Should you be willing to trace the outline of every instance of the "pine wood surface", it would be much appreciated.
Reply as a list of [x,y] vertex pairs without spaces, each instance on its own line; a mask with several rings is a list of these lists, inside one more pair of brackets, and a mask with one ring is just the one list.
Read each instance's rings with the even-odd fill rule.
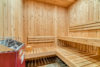
[[[53,48],[49,47],[51,48],[46,47],[44,48],[37,48],[31,49],[33,50],[27,53],[27,51],[25,55],[26,60],[33,59],[35,59],[37,56],[39,58],[49,56],[56,55],[57,56],[63,61],[71,67],[100,67],[100,57],[99,59],[100,56],[98,55],[90,54],[83,52],[80,51],[69,47],[58,47],[54,48],[53,46]],[[52,52],[54,53],[51,53]]]
[[0,46],[0,52],[5,52],[10,51],[14,51],[14,50],[5,46],[1,45]]
[[55,55],[55,50],[54,49],[56,48],[52,47],[42,47],[40,48],[26,48],[25,53],[25,58],[26,60],[39,58],[42,57],[50,56]]

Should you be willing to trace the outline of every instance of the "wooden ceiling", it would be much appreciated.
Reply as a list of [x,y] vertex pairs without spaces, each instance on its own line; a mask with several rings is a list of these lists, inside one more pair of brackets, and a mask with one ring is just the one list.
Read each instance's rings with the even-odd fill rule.
[[76,1],[77,0],[33,0],[36,1],[47,3],[60,6],[65,7],[67,7]]

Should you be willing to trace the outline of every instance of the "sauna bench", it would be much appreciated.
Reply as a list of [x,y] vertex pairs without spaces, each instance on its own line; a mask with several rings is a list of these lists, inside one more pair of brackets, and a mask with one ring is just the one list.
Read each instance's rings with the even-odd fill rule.
[[33,49],[27,52],[25,50],[24,54],[25,52],[25,60],[37,59],[43,57],[41,58],[48,56],[56,56],[55,53],[56,55],[55,50],[55,48],[53,47],[45,47],[41,48],[31,48]]
[[100,56],[89,54],[80,52],[77,50],[70,48],[69,48],[61,47],[63,48],[59,47],[56,49],[56,55],[68,65],[70,66],[68,67],[100,67]]
[[74,37],[58,37],[58,40],[62,40],[72,42],[83,44],[89,45],[92,46],[100,47],[100,39],[95,38],[97,39],[93,38],[80,38],[76,37],[78,38]]
[[25,59],[28,60],[38,58],[42,58],[40,57],[44,58],[42,57],[53,56],[53,55],[57,56],[69,66],[72,67],[100,67],[100,56],[90,54],[84,53],[81,52],[72,48],[66,47],[57,47],[55,48],[51,47],[53,48],[49,47],[50,48],[46,47],[44,48],[35,48],[31,51],[35,51],[34,52],[26,53],[25,55]]

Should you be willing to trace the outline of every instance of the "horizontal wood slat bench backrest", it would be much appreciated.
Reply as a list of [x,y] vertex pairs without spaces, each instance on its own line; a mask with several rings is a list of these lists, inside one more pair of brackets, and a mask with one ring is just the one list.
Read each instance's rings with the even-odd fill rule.
[[71,32],[80,31],[89,30],[93,30],[100,29],[100,21],[93,21],[95,22],[91,23],[80,25],[70,27],[69,30]]
[[55,41],[55,37],[49,36],[51,37],[46,36],[48,37],[44,36],[46,37],[39,36],[37,37],[28,37],[28,44],[41,43],[53,43]]

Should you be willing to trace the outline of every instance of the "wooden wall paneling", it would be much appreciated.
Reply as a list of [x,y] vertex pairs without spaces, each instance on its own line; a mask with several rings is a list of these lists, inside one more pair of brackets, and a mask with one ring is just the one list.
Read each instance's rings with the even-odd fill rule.
[[[88,31],[86,30],[87,31],[82,31],[80,35],[80,36],[84,37],[88,37]],[[81,34],[82,34],[82,35],[81,36]]]
[[[29,10],[26,10],[29,12],[28,19],[31,19],[27,21],[30,21],[28,23],[29,27],[28,25],[29,31],[28,29],[29,33],[29,36],[44,36],[42,35],[47,36],[49,35],[50,37],[50,35],[53,36],[54,36],[54,32],[53,27],[54,29],[53,24],[54,26],[52,11],[53,11],[52,6],[50,6],[43,4],[32,1],[28,2],[30,1],[26,2],[28,3],[28,6]],[[45,23],[42,23],[43,22]]]
[[99,22],[100,20],[100,1],[98,0],[99,12],[98,16],[99,14]]
[[70,26],[75,26],[87,23],[88,22],[86,22],[88,18],[87,19],[88,15],[87,17],[88,13],[87,15],[88,11],[88,0],[83,0],[85,1],[82,0],[80,0],[78,1],[69,8],[68,10],[70,14],[69,17],[71,18],[70,21]]
[[[39,9],[35,9],[36,7],[34,6],[34,12],[35,12],[35,10],[36,10],[37,13],[34,14],[39,14],[39,15],[36,15],[35,19],[34,19],[34,27],[36,27],[36,29],[39,29],[39,30],[36,30],[37,32],[33,32],[39,34],[40,32],[39,31],[41,29],[42,32],[42,29],[44,29],[45,30],[45,33],[43,32],[41,34],[44,33],[46,35],[45,33],[47,33],[50,34],[51,33],[51,35],[53,35],[54,36],[54,32],[52,32],[54,27],[55,27],[53,26],[54,24],[53,20],[55,20],[55,19],[53,19],[53,15],[52,14],[54,12],[54,7],[53,6],[48,6],[48,5],[45,6],[44,4],[45,8],[42,7],[43,4],[41,5],[41,7],[39,7],[39,4],[38,5],[36,5],[37,3],[36,2],[33,2],[35,6],[36,5]],[[43,19],[41,18],[41,19],[39,19],[40,17],[38,16],[41,15],[42,16],[42,14],[39,14],[39,13],[42,13],[43,10],[43,15],[45,15],[43,16]],[[34,28],[33,29],[29,29],[29,30],[32,30],[30,33],[32,33],[32,31],[35,31],[35,30],[33,30]],[[62,13],[64,13],[63,16],[64,14],[67,15],[63,12],[63,8],[62,8]],[[43,26],[43,28],[42,28],[42,25],[45,25],[45,26]],[[47,32],[47,30],[51,32]],[[40,25],[38,25],[39,23],[40,22]],[[38,12],[38,11],[41,11],[41,12]],[[38,21],[36,19],[39,19]],[[42,20],[42,21],[39,21],[39,20]],[[45,23],[42,23],[42,21]],[[60,14],[60,12],[58,14]],[[47,19],[46,21],[45,19]],[[45,29],[44,27],[46,27]],[[37,33],[38,31],[39,33]],[[63,21],[66,22],[66,21]],[[60,9],[59,10],[60,11]],[[30,28],[30,26],[29,27]],[[39,27],[37,28],[37,27]],[[46,12],[47,11],[47,12]],[[35,16],[35,15],[34,15]],[[59,16],[59,15],[58,15]],[[36,20],[36,21],[35,21]],[[30,24],[30,23],[29,24]],[[35,24],[36,23],[36,24]],[[46,24],[45,24],[46,23]],[[33,26],[33,25],[32,25]],[[38,26],[37,25],[38,25]],[[36,26],[37,26],[37,27]],[[40,27],[39,26],[40,26]],[[41,28],[40,27],[41,27]],[[30,36],[31,36],[31,35]]]
[[7,3],[9,3],[9,7],[8,10],[10,7],[10,15],[7,17],[10,17],[11,26],[11,30],[12,36],[11,37],[15,39],[17,39],[18,32],[17,31],[15,27],[18,27],[16,26],[18,25],[15,26],[16,23],[17,25],[18,22],[17,23],[15,22],[19,20],[17,20],[16,16],[15,12],[17,12],[13,10],[17,10],[15,8],[17,7],[15,6],[17,2],[12,0],[11,0]]
[[19,34],[19,37],[20,41],[24,42],[23,41],[23,36],[24,38],[23,34],[24,36],[23,31],[23,1],[21,0],[19,0],[20,5],[18,6],[22,6],[20,8],[21,11],[19,13],[19,21],[20,19],[19,24],[20,22],[19,27],[20,25],[19,32],[20,30]]
[[100,25],[99,20],[99,15],[100,17],[99,12],[100,14],[99,8],[99,4],[100,4],[99,0],[80,0],[78,1],[70,7],[68,9],[68,13],[67,11],[68,15],[69,20],[68,20],[70,24],[69,31],[69,36],[78,37],[94,38],[100,38],[98,37],[99,35],[99,31],[100,27],[99,23]]
[[[44,39],[46,35],[46,37],[50,36],[54,36],[54,29],[53,14],[52,15],[53,11],[54,7],[53,9],[52,6],[46,5],[48,4],[38,3],[33,1],[27,0],[29,1],[25,1],[24,4],[24,12],[25,10],[24,14],[25,12],[24,17],[24,22],[26,22],[25,26],[26,25],[25,29],[26,27],[27,29],[27,31],[25,33],[25,38],[28,39],[28,37],[32,36],[35,37],[43,36]],[[38,43],[34,44],[36,43],[32,43],[32,45],[30,44],[32,46],[39,47],[41,45],[43,48],[43,45],[47,46],[48,45],[52,45],[53,44],[54,46],[54,42],[51,43],[51,44],[44,42],[46,43],[42,43],[39,45]],[[25,20],[25,16],[26,18],[28,20]],[[37,39],[41,41],[41,39],[38,39],[37,37]],[[27,39],[26,41],[28,41]],[[28,44],[27,42],[26,44]]]
[[88,38],[97,38],[97,30],[91,30],[89,31],[88,32]]
[[[30,33],[31,32],[31,26],[30,26],[31,24],[30,24],[31,22],[30,21],[31,21],[31,18],[30,18],[31,16],[30,16],[31,15],[31,10],[30,9],[32,9],[31,7],[33,7],[31,4],[33,3],[30,2],[28,1],[28,3],[30,3],[31,7],[29,6],[29,4],[27,4],[27,21],[26,22],[27,22],[27,27],[29,28],[27,29],[28,32],[27,32],[27,37]],[[34,27],[32,26],[32,27]],[[33,28],[33,29],[35,29]],[[35,11],[35,10],[34,10]]]
[[[53,31],[53,33],[50,34],[52,35],[55,36],[55,30],[54,31],[55,27],[54,27],[54,21],[53,20],[55,20],[55,19],[53,19],[53,17],[54,16],[53,13],[54,13],[54,9],[56,8],[54,6],[51,6],[50,8],[49,5],[47,7],[48,8],[48,11],[47,11],[47,18],[48,18],[47,22],[48,24],[47,25],[49,25],[49,28],[50,28],[50,32],[52,32]],[[50,18],[51,20],[49,20]],[[49,31],[48,34],[49,34]],[[49,8],[48,7],[49,7]],[[52,16],[51,16],[52,15]],[[48,20],[49,20],[49,21]]]
[[11,31],[11,7],[10,9],[11,5],[11,2],[7,0],[4,0],[4,5],[5,3],[4,8],[4,18],[5,16],[4,21],[4,38],[12,37],[13,36],[9,34],[13,33]]
[[57,36],[66,36],[68,33],[68,29],[67,16],[67,12],[66,14],[67,10],[67,9],[59,7],[57,10],[57,29],[58,27],[57,32]]
[[[23,42],[23,36],[24,34],[23,34],[23,1],[22,0],[17,0],[19,4],[19,7],[16,8],[20,10],[18,11],[18,22],[20,23],[18,24],[18,32],[19,33],[18,36],[20,37],[18,39],[19,41]],[[17,5],[16,5],[17,6]],[[20,7],[20,8],[19,8]]]
[[[15,21],[15,29],[16,29],[16,33],[15,35],[18,40],[23,41],[22,39],[24,38],[22,36],[23,36],[23,20],[22,20],[23,18],[22,17],[23,17],[23,13],[22,12],[23,12],[22,0],[17,0],[15,1],[16,4],[15,4],[15,11],[14,11],[15,19],[16,21]],[[18,6],[17,4],[19,4]],[[20,8],[19,8],[20,7]],[[19,9],[19,10],[18,9]]]
[[[94,23],[99,20],[98,17],[99,17],[99,3],[98,0],[80,0],[73,5],[68,9],[70,13],[70,15],[71,17],[70,18],[72,18],[70,24],[74,24],[74,26],[83,25],[83,24]],[[73,22],[76,21],[76,23]],[[74,15],[74,16],[73,16]],[[82,16],[81,15],[82,15]],[[71,26],[71,25],[70,25]],[[73,25],[72,26],[73,26]]]
[[[75,24],[74,25],[75,26],[89,23],[93,23],[94,15],[94,7],[96,6],[96,2],[93,1],[95,0],[80,0],[77,2],[69,8],[70,15],[72,19],[70,24]],[[89,18],[90,21],[88,21]],[[73,22],[77,21],[76,22],[76,23]],[[96,9],[95,12],[97,11]],[[74,16],[73,17],[73,15],[74,15]],[[78,17],[78,18],[77,19],[77,17]],[[72,26],[73,26],[73,25],[72,25]]]
[[[25,37],[26,39],[31,36],[33,37],[37,36],[36,37],[44,36],[44,38],[50,36],[51,36],[55,37],[59,34],[60,37],[62,35],[63,36],[67,35],[68,31],[67,32],[68,28],[67,27],[68,25],[66,17],[67,15],[66,10],[67,12],[66,8],[55,6],[49,4],[43,3],[38,2],[30,0],[25,0],[24,3],[24,20],[25,24],[24,22],[24,27],[28,29],[27,30],[25,33]],[[60,27],[59,27],[57,31],[58,23]],[[56,38],[54,39],[57,40]],[[28,41],[27,39],[26,41]]]
[[[57,6],[55,6],[53,19],[54,25],[55,38],[55,46],[59,45],[58,44],[57,37],[57,28],[58,30],[57,22]],[[55,19],[55,20],[54,21],[54,19]]]
[[88,4],[89,12],[88,11],[89,17],[88,16],[89,20],[88,18],[89,22],[90,23],[94,21],[94,14],[93,16],[94,12],[94,0],[88,0]]
[[97,30],[97,38],[100,38],[100,30]]
[[24,42],[27,46],[27,40],[28,32],[27,28],[28,30],[28,22],[27,24],[28,20],[28,16],[27,18],[28,12],[27,13],[28,5],[27,4],[24,0],[23,3],[24,4],[23,7],[23,28],[24,36],[23,34],[24,38],[23,36]]
[[8,28],[7,17],[8,17],[7,14],[8,13],[7,10],[8,3],[7,0],[2,1],[4,2],[4,23],[3,21],[4,25],[4,38],[8,37]]
[[19,12],[18,14],[19,11],[17,11],[17,7],[16,3],[19,3],[16,1],[11,1],[12,3],[11,2],[12,10],[11,8],[12,14],[11,16],[13,17],[12,21],[13,27],[12,25],[13,29],[13,32],[12,30],[13,34],[13,37],[18,40],[18,32],[19,34],[18,29],[19,26],[17,25],[19,24],[18,20],[18,16]]
[[[22,1],[20,0],[16,0],[14,1],[9,1],[11,6],[11,20],[12,32],[12,36],[16,39],[22,41],[23,37],[22,39],[23,27],[22,15],[23,17],[22,11],[23,7],[22,9]],[[19,9],[19,10],[18,11],[18,9]],[[8,17],[9,17],[9,16],[8,15]]]
[[94,0],[94,21],[97,22],[99,21],[99,5],[100,3],[98,1],[100,0]]
[[7,12],[6,10],[7,14],[7,20],[6,18],[7,22],[5,23],[8,23],[8,29],[7,27],[8,31],[8,37],[13,37],[13,32],[12,34],[13,28],[13,21],[10,20],[14,18],[10,16],[12,15],[12,11],[12,9],[11,11],[12,7],[11,3],[13,3],[7,0]]
[[[54,10],[55,9],[54,6],[47,5],[46,7],[47,13],[47,17],[44,18],[47,18],[46,23],[47,23],[46,26],[47,26],[46,30],[50,31],[50,34],[48,31],[47,33],[52,36],[56,36],[55,35],[54,27],[55,29],[54,25],[54,21],[52,21],[56,19],[53,19],[54,14],[53,16]],[[45,28],[44,27],[44,29],[45,29]],[[49,29],[48,30],[48,28],[49,28]]]
[[3,1],[5,0],[0,0],[0,9],[1,7],[0,14],[0,40],[3,39],[3,35],[4,37],[3,33],[4,29],[3,31],[4,26],[3,28],[4,22],[3,24],[4,20],[4,2]]
[[[34,13],[33,17],[34,15],[34,18],[32,19],[34,19],[32,23],[33,27],[34,25],[33,29],[30,30],[33,32],[32,35],[36,36],[36,32],[38,32],[38,29],[36,30],[38,19],[36,19],[36,17],[35,13],[37,13],[36,8],[35,10],[36,3],[34,3],[33,7],[34,5],[33,9],[34,8],[32,11],[34,10],[33,14]],[[28,36],[31,35],[31,31],[29,35],[28,33]],[[29,6],[29,3],[28,4]],[[33,4],[33,3],[32,2],[32,4]],[[35,25],[35,23],[36,23],[36,24]],[[32,26],[31,27],[32,29]],[[28,28],[28,30],[29,30],[29,29]]]
[[16,1],[12,0],[4,0],[2,1],[1,2],[1,8],[2,10],[0,12],[1,13],[3,14],[0,14],[2,16],[0,16],[2,19],[3,20],[0,19],[1,20],[1,24],[2,26],[0,26],[1,27],[2,27],[0,33],[1,31],[3,38],[7,38],[11,37],[18,40],[22,41],[22,35],[23,31],[22,33],[23,26],[22,22],[23,24],[22,19],[22,0],[14,0]]

